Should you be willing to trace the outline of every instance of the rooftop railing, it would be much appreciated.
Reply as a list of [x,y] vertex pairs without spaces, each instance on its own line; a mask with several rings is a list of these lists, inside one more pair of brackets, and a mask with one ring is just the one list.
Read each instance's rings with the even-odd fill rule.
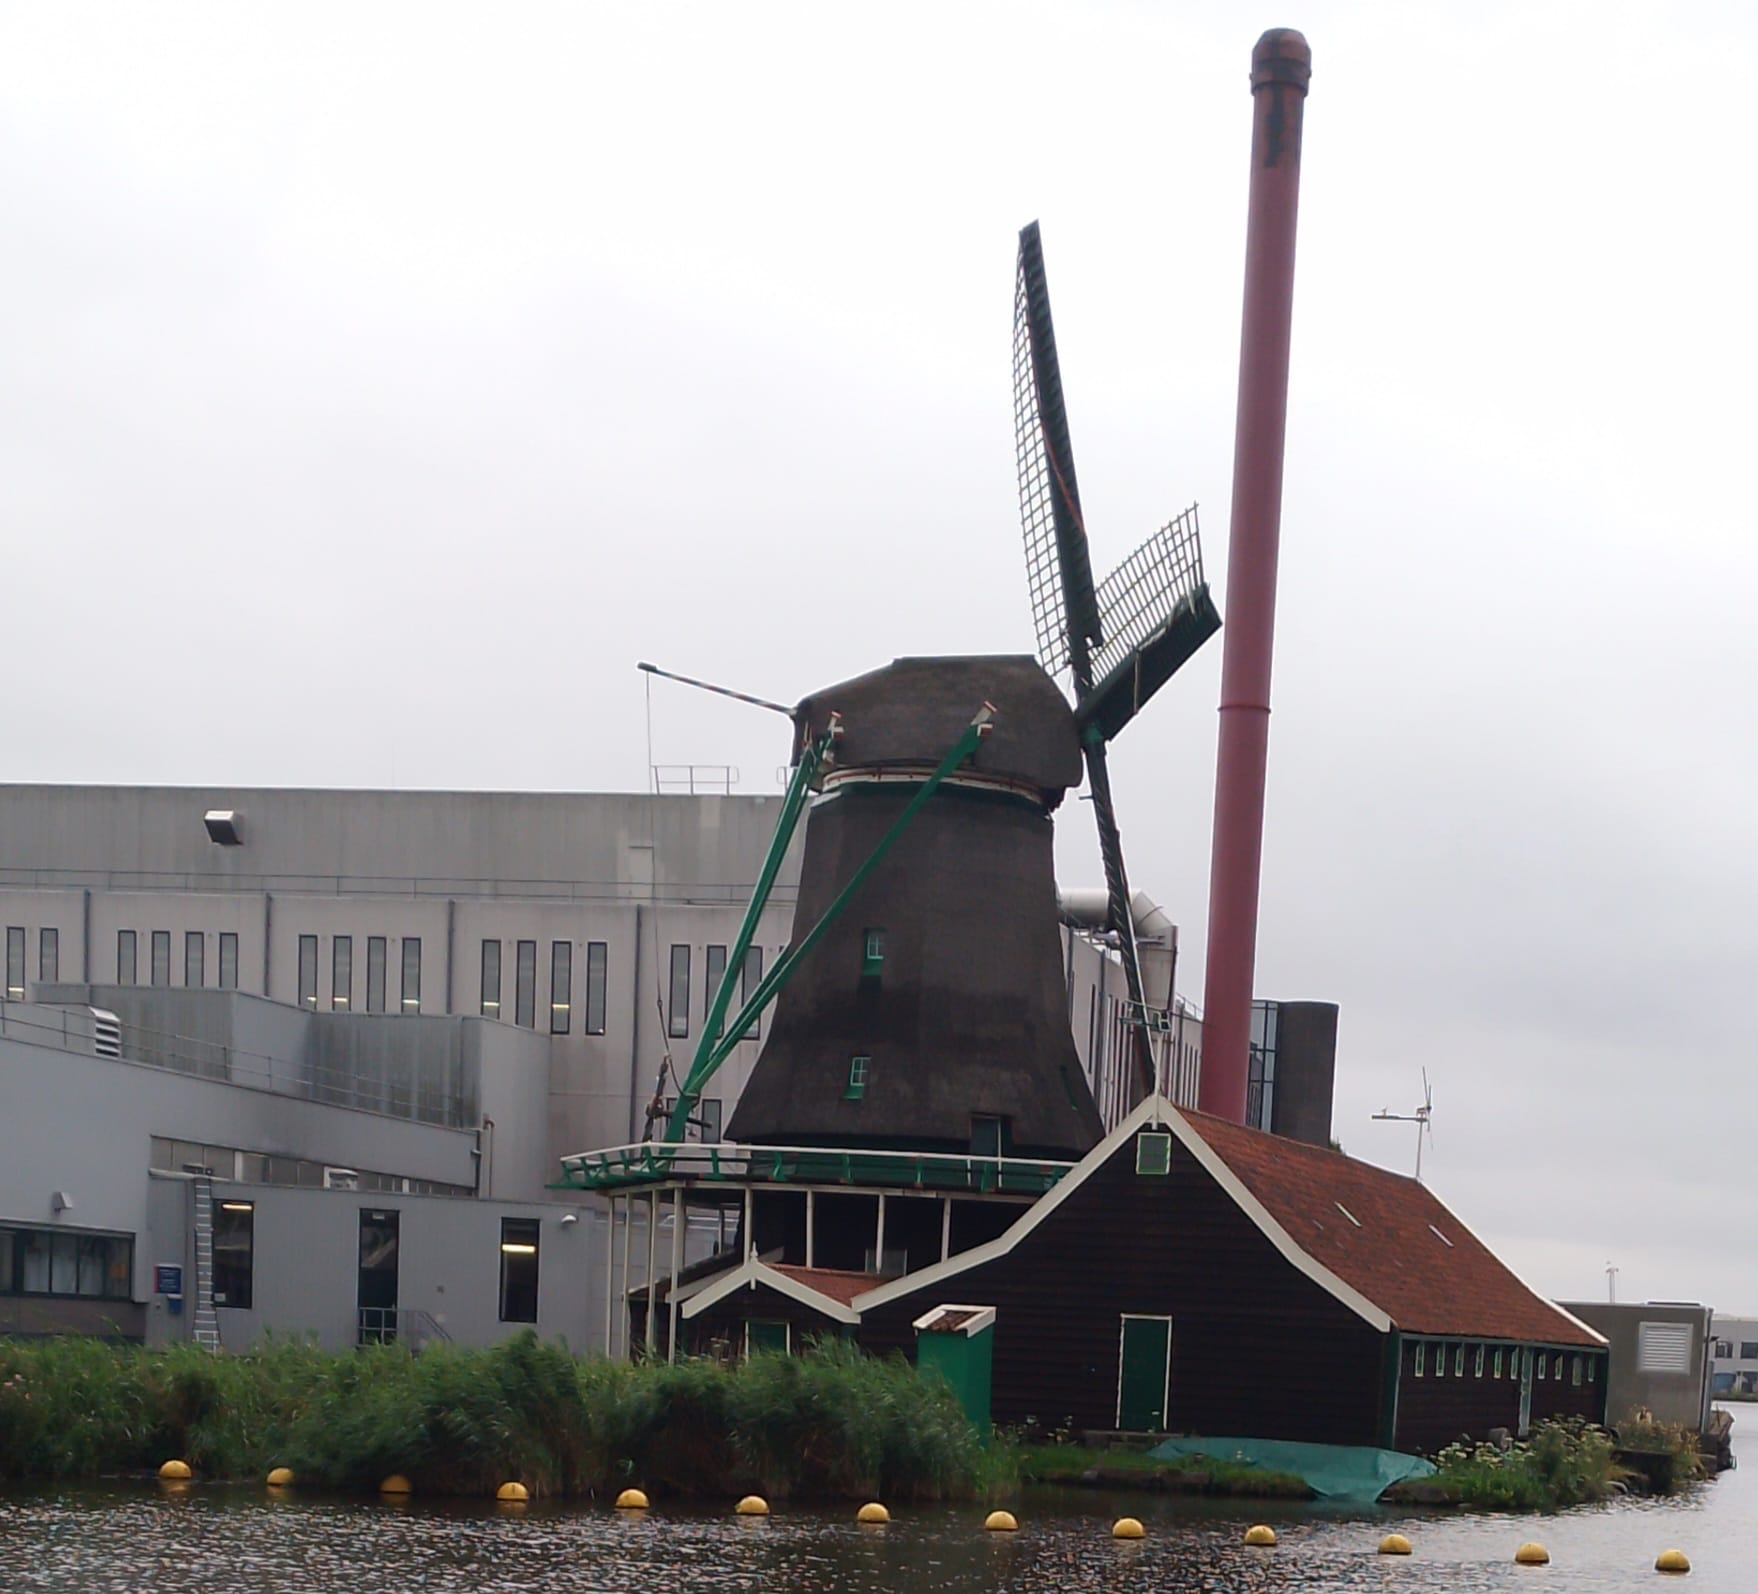
[[562,1157],[563,1176],[552,1188],[607,1192],[668,1183],[697,1183],[870,1186],[945,1194],[958,1193],[1039,1195],[1053,1187],[1075,1163],[1053,1160],[871,1148],[806,1147],[684,1142],[639,1142]]

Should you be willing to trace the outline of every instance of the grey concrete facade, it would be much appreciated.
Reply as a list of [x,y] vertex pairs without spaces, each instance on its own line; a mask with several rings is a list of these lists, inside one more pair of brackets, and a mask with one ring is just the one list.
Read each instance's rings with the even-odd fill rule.
[[[0,1332],[85,1331],[156,1337],[192,1334],[195,1322],[154,1285],[157,1265],[179,1266],[194,1287],[197,1225],[190,1168],[211,1168],[213,1197],[254,1211],[257,1286],[251,1309],[216,1308],[221,1344],[248,1344],[266,1330],[355,1342],[361,1210],[395,1206],[402,1226],[399,1309],[452,1337],[478,1343],[518,1329],[497,1314],[500,1223],[510,1217],[540,1224],[539,1331],[587,1348],[622,1330],[622,1248],[629,1243],[631,1281],[646,1280],[646,1217],[635,1203],[636,1236],[606,1249],[604,1209],[548,1189],[562,1154],[640,1139],[650,1098],[672,1094],[699,1041],[714,965],[733,943],[779,811],[779,798],[354,792],[0,786],[0,932],[23,951],[0,990],[0,1245],[69,1236],[129,1263],[123,1287],[101,1298],[0,1289]],[[1122,966],[1096,938],[1064,928],[1068,1013],[1076,1049],[1108,1126],[1129,1110]],[[798,841],[756,932],[754,951],[767,969],[792,936]],[[704,1102],[725,1123],[768,1031],[767,1015],[721,1068]],[[1162,1059],[1167,1093],[1195,1100],[1201,1021],[1189,1015]],[[210,841],[202,816],[212,808],[236,812],[240,845]],[[97,1056],[99,1014],[113,1014],[121,1056]],[[485,987],[486,946],[499,958],[499,990]],[[1170,991],[1173,951],[1165,946],[1154,977]],[[713,1240],[692,1230],[683,1254],[698,1257]]]
[[1662,1422],[1681,1423],[1698,1432],[1707,1426],[1711,1401],[1711,1308],[1689,1303],[1640,1303],[1564,1302],[1564,1309],[1606,1337],[1609,1345],[1606,1420],[1613,1425],[1645,1410]]

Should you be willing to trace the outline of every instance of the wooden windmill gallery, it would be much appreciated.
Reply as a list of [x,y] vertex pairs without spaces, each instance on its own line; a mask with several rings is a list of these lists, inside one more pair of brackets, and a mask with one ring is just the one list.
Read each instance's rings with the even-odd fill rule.
[[[1046,1412],[1084,1428],[1228,1435],[1412,1449],[1560,1413],[1603,1415],[1603,1340],[1525,1287],[1422,1185],[1334,1152],[1174,1103],[1163,1090],[1171,990],[1144,990],[1106,750],[1221,624],[1203,569],[1194,507],[1152,536],[1103,581],[1093,580],[1037,228],[1020,233],[1013,345],[1018,474],[1037,656],[909,657],[808,695],[792,709],[792,776],[768,855],[670,1115],[645,1141],[564,1157],[561,1186],[606,1199],[630,1346],[644,1356],[743,1355],[831,1335],[938,1364],[952,1376],[974,1420],[1017,1423]],[[1105,866],[1107,928],[1127,984],[1133,1106],[1107,1133],[1071,1034],[1052,848],[1054,814],[1085,775]],[[1298,34],[1267,34],[1254,61],[1254,197],[1266,171],[1292,182],[1308,65]],[[802,870],[789,948],[737,1002],[746,951],[796,829],[804,823]],[[707,1082],[771,1005],[763,1047],[720,1144],[688,1139]],[[689,1233],[714,1235],[709,1254],[690,1254]],[[1249,393],[1242,361],[1241,442]]]

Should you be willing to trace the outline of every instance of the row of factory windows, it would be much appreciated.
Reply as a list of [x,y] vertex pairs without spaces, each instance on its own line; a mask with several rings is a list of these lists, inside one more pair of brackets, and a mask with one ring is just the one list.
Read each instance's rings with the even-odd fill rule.
[[0,1295],[51,1296],[125,1301],[131,1297],[133,1246],[132,1238],[64,1230],[0,1227]]
[[[221,1197],[213,1202],[211,1291],[214,1306],[237,1310],[253,1309],[255,1248],[253,1201]],[[539,1264],[541,1236],[540,1219],[502,1218],[499,1248],[498,1315],[502,1323],[535,1323],[538,1319]],[[381,1293],[395,1300],[398,1251],[398,1213],[383,1210],[361,1213],[359,1262],[361,1285],[363,1337],[394,1338],[395,1309],[364,1306],[367,1295]],[[376,1311],[390,1314],[368,1325],[370,1313]]]
[[[1419,1378],[1426,1376],[1431,1365],[1433,1378],[1486,1377],[1520,1379],[1522,1352],[1519,1348],[1455,1342],[1416,1340],[1413,1353],[1413,1374]],[[1596,1357],[1579,1353],[1537,1351],[1524,1353],[1533,1357],[1534,1377],[1540,1381],[1565,1379],[1565,1372],[1574,1386],[1596,1382]]]
[[1719,1338],[1714,1341],[1712,1355],[1716,1359],[1758,1360],[1758,1342],[1744,1341],[1738,1342],[1738,1357],[1735,1356],[1735,1342]]
[[157,1135],[150,1137],[150,1168],[159,1171],[198,1173],[237,1183],[315,1189],[340,1189],[418,1195],[469,1196],[475,1193],[468,1185],[337,1165],[309,1159],[192,1142]]

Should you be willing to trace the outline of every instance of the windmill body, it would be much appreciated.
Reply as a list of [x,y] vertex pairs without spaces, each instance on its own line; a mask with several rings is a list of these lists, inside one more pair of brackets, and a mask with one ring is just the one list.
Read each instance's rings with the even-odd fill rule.
[[1050,816],[1082,769],[1073,711],[1034,659],[1015,656],[909,658],[806,698],[795,711],[799,746],[809,746],[836,713],[843,729],[834,766],[808,817],[794,935],[802,938],[879,843],[920,781],[983,702],[994,708],[993,732],[921,811],[850,901],[777,999],[774,1023],[728,1128],[734,1141],[797,1146],[825,1145],[1076,1158],[1101,1139],[1102,1126],[1070,1033],[1057,911]]

